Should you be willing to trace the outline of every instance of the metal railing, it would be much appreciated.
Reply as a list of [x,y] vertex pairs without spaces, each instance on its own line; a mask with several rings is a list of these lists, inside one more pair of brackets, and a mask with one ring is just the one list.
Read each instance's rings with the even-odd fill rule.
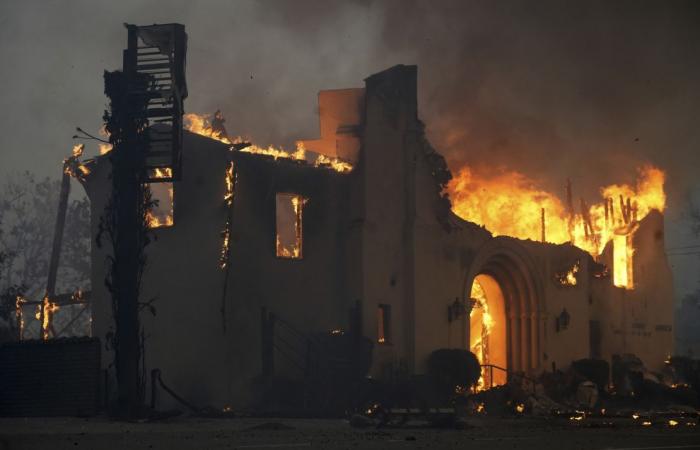
[[484,389],[490,389],[494,387],[494,369],[506,374],[506,380],[511,381],[516,378],[519,378],[528,381],[534,395],[535,392],[536,380],[520,372],[515,372],[506,368],[491,364],[481,364],[481,374],[484,380]]

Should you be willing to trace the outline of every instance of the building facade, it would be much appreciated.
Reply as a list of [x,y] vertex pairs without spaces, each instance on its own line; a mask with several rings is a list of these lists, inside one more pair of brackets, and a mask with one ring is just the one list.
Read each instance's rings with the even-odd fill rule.
[[[486,229],[455,216],[443,191],[449,175],[444,159],[429,144],[417,111],[417,67],[397,66],[366,78],[364,88],[323,91],[319,96],[321,138],[304,142],[306,150],[351,162],[352,171],[337,171],[330,165],[232,150],[230,145],[192,133],[185,133],[182,161],[183,175],[158,207],[173,217],[170,225],[153,229],[156,239],[146,249],[148,259],[142,285],[142,301],[151,301],[155,313],[142,312],[146,369],[159,368],[170,387],[192,402],[217,406],[250,404],[252,383],[266,371],[265,319],[270,313],[304,335],[354,331],[374,342],[370,372],[373,377],[424,373],[427,356],[438,348],[478,348],[487,355],[485,362],[512,372],[534,373],[567,367],[572,361],[590,357],[610,360],[615,354],[636,354],[653,370],[673,351],[673,298],[671,274],[664,251],[663,215],[655,211],[639,222],[633,236],[635,289],[613,287],[608,268],[612,266],[612,245],[595,262],[589,254],[571,245],[558,245],[493,235]],[[113,328],[110,294],[104,286],[109,248],[92,247],[93,335],[105,340]],[[96,236],[110,190],[108,157],[95,158],[84,184],[92,205],[92,230]],[[488,299],[489,329],[474,321],[483,307],[478,298]],[[276,369],[281,371],[283,355],[271,348]],[[106,369],[113,355],[103,351]]]

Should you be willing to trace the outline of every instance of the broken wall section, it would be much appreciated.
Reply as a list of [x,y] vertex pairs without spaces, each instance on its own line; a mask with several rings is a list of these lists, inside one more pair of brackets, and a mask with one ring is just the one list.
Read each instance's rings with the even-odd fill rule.
[[[654,210],[640,222],[632,237],[632,244],[634,249],[632,269],[634,274],[634,289],[615,288],[610,278],[593,278],[591,291],[592,315],[591,319],[599,322],[603,357],[609,360],[613,354],[636,354],[650,370],[660,370],[668,356],[674,354],[674,319],[673,314],[674,308],[672,275],[664,249],[664,221],[663,214]],[[609,244],[603,253],[601,260],[606,262],[612,272],[612,245]]]
[[360,132],[363,121],[365,104],[365,88],[352,88],[346,89],[328,90],[320,91],[318,97],[318,107],[320,130],[320,139],[301,141],[306,149],[330,157],[337,157],[354,165],[358,162],[361,143],[361,137]]

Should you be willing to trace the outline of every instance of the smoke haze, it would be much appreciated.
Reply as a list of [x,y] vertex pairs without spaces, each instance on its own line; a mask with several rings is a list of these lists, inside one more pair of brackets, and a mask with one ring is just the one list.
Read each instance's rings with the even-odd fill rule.
[[[187,77],[190,95],[185,110],[201,113],[222,109],[229,132],[250,137],[257,143],[291,146],[296,139],[318,136],[316,94],[321,89],[363,86],[364,77],[398,63],[419,65],[419,110],[433,145],[446,156],[453,172],[466,163],[484,172],[503,170],[518,170],[553,192],[562,193],[566,178],[572,178],[576,195],[597,200],[599,186],[615,182],[634,182],[636,167],[648,162],[668,171],[668,246],[687,245],[691,238],[683,215],[700,166],[700,26],[700,4],[695,2],[587,1],[263,1],[26,1],[0,2],[0,79],[4,83],[0,100],[0,175],[29,168],[43,175],[59,176],[60,160],[70,152],[75,125],[97,132],[106,103],[101,71],[119,69],[127,35],[122,22],[138,24],[184,22],[189,36]],[[674,267],[681,289],[695,288],[697,281],[686,268]]]

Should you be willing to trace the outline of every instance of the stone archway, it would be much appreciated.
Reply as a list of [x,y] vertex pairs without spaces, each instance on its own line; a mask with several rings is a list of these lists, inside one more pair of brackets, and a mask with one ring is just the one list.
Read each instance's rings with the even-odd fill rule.
[[[542,366],[542,352],[544,337],[544,314],[541,278],[533,262],[517,240],[507,237],[496,237],[491,240],[478,251],[465,280],[464,291],[464,298],[474,306],[470,319],[475,318],[475,324],[470,323],[468,341],[471,348],[478,339],[472,335],[472,324],[479,332],[479,314],[483,314],[473,296],[480,289],[494,322],[489,335],[489,356],[484,363],[502,367],[510,372],[519,372],[530,373],[538,371]],[[493,384],[501,384],[506,381],[504,372],[496,371],[502,374],[500,379],[494,372]]]

